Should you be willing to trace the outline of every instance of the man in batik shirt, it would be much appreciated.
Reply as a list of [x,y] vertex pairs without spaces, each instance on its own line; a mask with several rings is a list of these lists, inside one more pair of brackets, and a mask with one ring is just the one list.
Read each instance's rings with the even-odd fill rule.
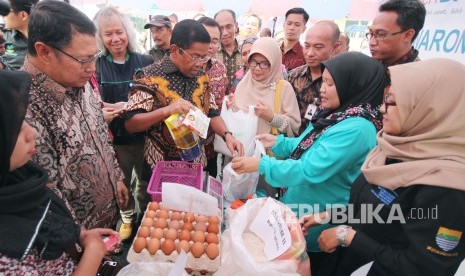
[[[209,78],[202,69],[204,64],[209,60],[208,51],[211,40],[208,33],[202,24],[194,20],[183,20],[178,23],[172,34],[170,50],[170,55],[165,57],[159,62],[144,68],[136,74],[133,88],[130,93],[128,111],[125,115],[126,123],[126,129],[130,132],[144,132],[146,136],[143,178],[148,181],[154,166],[159,160],[180,160],[180,155],[166,126],[164,120],[174,113],[184,114],[196,106],[211,118],[210,127],[215,133],[222,136],[232,153],[236,151],[239,155],[243,154],[242,144],[236,140],[228,130],[221,117],[210,87]],[[205,151],[201,145],[202,155],[193,162],[200,162],[206,165]]]
[[289,72],[288,80],[294,88],[299,106],[302,122],[299,131],[299,135],[306,129],[320,103],[320,89],[322,81],[322,70],[321,63],[331,57],[338,46],[338,41],[340,33],[338,26],[333,21],[320,21],[314,25],[307,31],[306,38],[304,45],[304,55],[306,64],[296,68]]
[[86,15],[74,8],[64,9],[57,4],[55,10],[52,5],[46,10],[41,10],[36,13],[32,13],[30,19],[28,55],[21,70],[30,73],[33,80],[30,92],[30,103],[27,110],[26,121],[37,130],[36,153],[33,158],[35,162],[47,170],[49,174],[49,187],[60,197],[69,204],[77,222],[87,229],[96,227],[115,228],[119,217],[117,204],[127,206],[128,192],[123,182],[124,176],[118,165],[108,132],[108,127],[103,118],[100,96],[92,91],[89,80],[95,70],[95,61],[101,54],[96,41],[96,28]]

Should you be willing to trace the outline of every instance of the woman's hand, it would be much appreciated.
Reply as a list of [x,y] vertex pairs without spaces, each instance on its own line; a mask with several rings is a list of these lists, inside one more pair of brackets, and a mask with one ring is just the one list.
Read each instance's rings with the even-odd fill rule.
[[263,102],[264,101],[259,100],[258,104],[254,107],[255,113],[258,117],[263,119],[268,122],[271,122],[274,116],[274,113],[272,109]]
[[308,234],[308,231],[311,227],[322,224],[326,219],[328,215],[327,211],[316,214],[312,214],[301,217],[299,221],[300,224],[303,232],[305,236]]
[[239,174],[255,172],[258,171],[259,161],[260,163],[260,158],[256,157],[236,157],[234,158],[233,158],[231,166],[234,171]]
[[[97,250],[97,252],[103,252],[104,256],[108,252],[113,252],[117,248],[118,248],[121,243],[121,239],[119,237],[119,233],[111,229],[107,228],[96,228],[89,230],[81,229],[80,238],[81,243],[85,251],[89,246],[93,248],[92,250]],[[117,244],[107,249],[103,241],[103,237],[112,235],[116,235],[118,238]]]
[[276,143],[277,139],[277,136],[270,134],[260,134],[255,136],[255,138],[259,140],[264,146],[264,147],[269,148],[273,147]]
[[235,112],[239,110],[239,108],[236,103],[235,98],[233,94],[231,94],[225,97],[226,101],[226,105],[227,109],[231,109]]
[[[327,253],[331,253],[335,251],[336,249],[340,244],[338,238],[337,240],[336,231],[337,227],[333,227],[323,231],[320,235],[318,239],[319,246],[322,251]],[[353,228],[349,228],[346,236],[344,241],[346,245],[350,245],[356,232]]]

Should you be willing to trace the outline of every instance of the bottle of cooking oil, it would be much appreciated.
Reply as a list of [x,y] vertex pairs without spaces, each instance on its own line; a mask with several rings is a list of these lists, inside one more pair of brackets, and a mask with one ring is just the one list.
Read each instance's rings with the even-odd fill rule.
[[175,143],[179,151],[180,156],[182,160],[187,161],[191,161],[199,157],[201,153],[200,147],[198,141],[199,140],[198,136],[189,129],[186,125],[182,124],[184,117],[178,114],[173,114],[165,120],[165,124],[166,124]]

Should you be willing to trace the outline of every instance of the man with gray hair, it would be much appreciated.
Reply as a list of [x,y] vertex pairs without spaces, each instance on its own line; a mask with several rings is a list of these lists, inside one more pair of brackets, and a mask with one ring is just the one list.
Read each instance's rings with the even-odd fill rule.
[[307,31],[306,38],[303,49],[304,56],[306,64],[296,68],[289,72],[288,80],[292,85],[296,94],[301,114],[302,123],[299,131],[299,135],[306,129],[316,109],[320,104],[320,89],[322,81],[322,70],[321,63],[331,57],[338,48],[338,41],[340,33],[338,26],[333,21],[320,21],[314,25]]

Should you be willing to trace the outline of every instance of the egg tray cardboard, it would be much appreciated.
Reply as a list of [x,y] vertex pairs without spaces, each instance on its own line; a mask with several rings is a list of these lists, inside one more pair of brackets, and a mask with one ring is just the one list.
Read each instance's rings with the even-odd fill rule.
[[[221,246],[220,233],[217,234],[219,242],[218,244],[219,250],[219,255],[213,260],[206,255],[206,252],[198,258],[194,257],[191,252],[187,253],[187,260],[186,269],[192,270],[192,275],[210,275],[214,272],[217,271],[221,263],[220,256],[221,258]],[[136,253],[134,250],[134,243],[138,236],[136,235],[128,252],[127,259],[128,263],[139,262],[145,262],[149,261],[160,262],[176,262],[179,255],[177,248],[179,242],[179,238],[175,240],[175,250],[169,255],[165,255],[160,246],[160,247],[155,254],[151,255],[147,248],[142,249],[141,253]],[[146,218],[146,214],[149,210],[149,203],[143,217]],[[171,217],[173,210],[167,210]],[[160,243],[162,244],[165,238],[161,238]],[[194,242],[189,241],[191,248],[193,243]],[[204,243],[205,247],[209,244],[205,241]],[[147,237],[147,244],[151,237]],[[180,219],[181,225],[185,223]],[[162,209],[157,209],[157,214]],[[186,212],[180,212],[184,216]],[[171,219],[166,219],[168,223]],[[152,225],[151,230],[155,229]],[[191,235],[195,232],[194,231],[191,231]],[[158,219],[154,218],[154,222]],[[137,232],[139,232],[140,226]],[[178,236],[180,231],[178,230]],[[208,222],[206,224],[208,227]]]

